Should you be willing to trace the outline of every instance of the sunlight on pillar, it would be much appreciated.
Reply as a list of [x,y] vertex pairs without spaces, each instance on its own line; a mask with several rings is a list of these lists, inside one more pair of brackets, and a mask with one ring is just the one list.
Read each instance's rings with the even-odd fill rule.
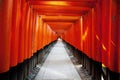
[[96,33],[96,39],[100,41],[100,39],[98,35]]
[[102,44],[103,51],[104,49],[106,51],[107,50],[104,44]]
[[36,29],[38,32],[39,24],[39,16],[37,16],[36,19]]
[[102,67],[106,67],[103,63],[102,66]]
[[[81,22],[80,28],[81,26],[80,30],[81,28],[81,38],[83,34],[83,17],[81,15],[80,20],[80,24]],[[83,50],[83,41],[81,39],[81,50]]]
[[116,45],[111,39],[111,44],[116,47]]
[[87,27],[83,35],[82,36],[82,37],[83,42],[86,38],[88,34],[88,27]]

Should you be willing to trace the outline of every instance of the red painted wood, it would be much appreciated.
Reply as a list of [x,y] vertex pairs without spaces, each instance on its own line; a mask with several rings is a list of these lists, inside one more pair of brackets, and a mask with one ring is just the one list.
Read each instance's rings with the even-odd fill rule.
[[29,45],[28,43],[29,47],[29,57],[33,56],[32,55],[32,41],[33,29],[32,31],[33,27],[32,25],[33,23],[33,11],[31,7],[30,10],[30,20],[29,24],[30,28],[29,31]]
[[119,41],[119,30],[120,30],[119,26],[120,28],[119,23],[119,7],[118,9],[119,5],[120,4],[116,1],[118,0],[111,0],[111,24],[110,22],[111,26],[111,35],[110,50],[110,61],[108,62],[110,62],[109,66],[110,70],[117,72],[119,72],[120,74],[120,69],[119,60],[120,60],[119,57],[120,59],[119,54],[119,48],[120,50]]
[[30,14],[29,7],[29,3],[28,5],[25,1],[24,4],[25,13],[23,14],[25,14],[24,18],[25,16],[24,20],[25,18],[24,22],[25,20],[23,27],[24,25],[24,32],[25,30],[24,37],[24,60],[28,58],[28,42],[27,44],[28,40],[28,36],[29,24],[28,26],[29,22],[29,18]]
[[109,67],[108,66],[110,62],[109,63],[110,53],[110,37],[111,31],[110,33],[111,29],[111,24],[110,26],[111,20],[111,16],[110,7],[111,9],[110,1],[112,0],[107,1],[109,0],[104,0],[102,4],[102,62],[105,66]]
[[[118,0],[118,6],[117,4],[118,8],[117,6],[118,12],[117,13],[118,21],[117,19],[118,23],[118,44],[117,42],[118,45],[118,49],[117,47],[118,51],[118,54],[120,53],[120,45],[119,47],[120,43],[120,35],[119,37],[120,31],[120,1]],[[120,55],[118,55],[118,61],[118,65],[119,63],[120,64]],[[120,74],[120,65],[118,66],[118,70]]]
[[93,46],[94,48],[93,53],[94,51],[94,57],[96,61],[101,62],[102,60],[102,40],[101,42],[102,38],[102,32],[101,34],[102,30],[102,26],[101,28],[102,24],[101,26],[102,21],[101,16],[102,16],[101,13],[102,15],[101,6],[102,5],[101,2],[103,1],[99,1],[99,3],[96,3],[96,8],[95,6],[93,17],[94,15],[93,27],[94,25],[94,41],[95,41]]
[[75,26],[75,33],[74,34],[75,38],[75,42],[76,48],[79,48],[77,49],[81,50],[81,45],[80,47],[81,43],[80,44],[81,40],[81,21],[80,21],[82,19],[80,19],[77,21],[76,22],[74,28]]
[[21,0],[21,15],[20,24],[19,33],[20,31],[19,37],[20,41],[19,39],[19,50],[18,57],[19,55],[18,60],[19,64],[20,63],[24,61],[25,55],[25,23],[26,17],[25,19],[26,14],[25,16],[26,10],[26,6],[24,9],[25,1],[23,0]]
[[16,66],[18,63],[18,49],[19,47],[18,48],[19,40],[19,31],[20,23],[20,19],[21,15],[20,17],[21,13],[20,15],[21,3],[20,5],[21,1],[22,0],[15,1],[17,0],[14,0],[13,3],[12,16],[12,20],[11,33],[11,43],[10,52],[11,50],[10,55],[10,66]]
[[29,47],[30,42],[29,44],[30,34],[30,8],[28,4],[27,3],[27,7],[26,20],[26,38],[25,42],[26,46],[26,59],[30,58],[30,54],[29,49],[30,45]]
[[12,15],[12,10],[13,0],[3,0],[1,1],[0,2],[0,73],[8,71],[10,66],[10,43],[11,33],[11,29]]

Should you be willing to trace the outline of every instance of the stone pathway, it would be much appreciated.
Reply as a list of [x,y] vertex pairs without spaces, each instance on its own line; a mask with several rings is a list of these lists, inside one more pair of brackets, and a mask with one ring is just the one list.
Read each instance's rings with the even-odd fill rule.
[[79,75],[79,74],[76,69],[69,56],[70,55],[68,55],[63,43],[61,42],[63,41],[58,41],[57,43],[53,48],[49,54],[43,65],[35,78],[35,80],[82,80],[80,76]]

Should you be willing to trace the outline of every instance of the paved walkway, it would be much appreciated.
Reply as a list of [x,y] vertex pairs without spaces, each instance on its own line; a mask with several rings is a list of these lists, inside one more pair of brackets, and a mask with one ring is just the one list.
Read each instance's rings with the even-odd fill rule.
[[81,79],[76,69],[75,68],[75,67],[71,61],[70,58],[67,53],[62,42],[62,41],[59,40],[55,46],[53,48],[48,56],[40,70],[35,78],[35,80],[81,80]]

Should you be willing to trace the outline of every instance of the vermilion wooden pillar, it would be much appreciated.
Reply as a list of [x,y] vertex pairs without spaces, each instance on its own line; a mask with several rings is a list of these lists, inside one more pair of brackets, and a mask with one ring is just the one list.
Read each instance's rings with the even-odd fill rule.
[[52,32],[51,28],[49,28],[50,30],[50,44],[52,41],[52,34],[53,30]]
[[11,31],[11,27],[12,17],[11,19],[12,15],[12,10],[13,0],[1,0],[0,3],[0,73],[2,73],[8,71],[10,66],[10,45]]
[[24,26],[25,32],[24,40],[25,48],[24,54],[24,58],[27,59],[29,58],[29,52],[28,47],[29,49],[28,43],[29,45],[28,41],[29,43],[28,39],[29,41],[29,31],[30,25],[29,27],[30,15],[30,7],[28,3],[26,2],[24,6],[26,8],[25,15],[25,22]]
[[33,11],[30,5],[30,14],[29,27],[29,42],[28,40],[29,44],[28,42],[29,50],[29,59],[32,55],[32,31],[33,25],[32,27],[33,17]]
[[89,29],[88,20],[88,14],[87,14],[83,16],[83,27],[82,31],[83,31],[82,37],[83,45],[83,52],[88,56],[89,55],[88,48],[88,38],[89,40],[88,33]]
[[49,37],[48,38],[49,33],[48,28],[48,24],[46,22],[46,29],[45,33],[46,31],[45,40],[46,40],[45,45],[49,44],[48,43]]
[[52,30],[51,34],[51,38],[53,42],[53,36],[54,34]]
[[80,38],[81,36],[80,44],[80,48],[82,52],[83,50],[83,42],[82,38],[83,32],[83,16],[81,16],[80,19]]
[[28,3],[27,2],[27,7],[26,20],[26,38],[25,42],[26,44],[26,53],[25,51],[26,55],[26,59],[30,58],[29,48],[30,46],[29,47],[30,42],[29,44],[30,33],[29,35],[30,31],[30,24],[29,26],[30,22],[30,7]]
[[21,3],[20,5],[21,1],[22,0],[15,1],[17,0],[14,0],[13,3],[12,17],[12,21],[11,32],[11,43],[10,52],[11,50],[10,54],[11,58],[10,56],[10,66],[12,67],[17,65],[18,61],[18,46],[19,42],[18,44],[19,40],[19,31],[20,21],[21,13],[20,15]]
[[40,24],[39,34],[39,38],[40,44],[39,43],[41,49],[43,46],[42,47],[43,43],[43,25],[42,16],[40,16],[40,20],[39,24]]
[[110,54],[109,65],[109,69],[108,73],[109,75],[108,76],[109,80],[114,80],[112,79],[119,80],[120,78],[120,64],[119,66],[120,62],[120,45],[119,47],[120,39],[119,35],[120,36],[119,34],[120,28],[119,29],[120,25],[120,1],[118,0],[110,0],[110,7],[111,15],[110,16],[111,20],[110,18],[111,22],[110,20],[111,24],[110,22],[111,30],[111,35],[110,39],[111,37],[110,46]]
[[111,44],[110,48],[111,46],[110,50],[111,48],[110,53],[110,63],[109,68],[113,71],[114,71],[118,72],[119,70],[119,64],[118,66],[119,62],[118,60],[119,60],[118,54],[119,56],[118,49],[119,49],[118,40],[119,35],[118,30],[119,32],[118,26],[119,28],[118,24],[119,24],[117,12],[119,11],[116,11],[120,8],[117,8],[117,0],[112,0],[111,3],[110,7],[111,5],[111,17],[110,15],[111,19],[111,25],[110,23],[111,27],[111,41],[110,44]]
[[94,61],[96,56],[94,55],[96,54],[95,51],[96,47],[95,42],[95,27],[98,27],[96,26],[95,25],[95,8],[92,8],[91,11],[91,57]]
[[120,75],[119,68],[119,34],[118,36],[119,32],[119,0],[104,0],[102,3],[103,6],[102,15],[103,13],[102,18],[102,49],[103,47],[102,54],[102,61],[108,69],[108,73],[107,71],[108,76],[107,76],[109,80],[114,80],[112,79],[119,80]]
[[89,58],[94,59],[94,57],[92,57],[92,54],[94,54],[94,52],[92,52],[92,48],[94,51],[94,47],[91,46],[94,44],[94,37],[93,39],[94,35],[94,25],[92,25],[92,21],[93,17],[92,19],[93,15],[92,14],[94,10],[94,8],[90,8],[92,9],[88,12],[88,16],[87,19],[88,19],[87,23],[87,27],[86,30],[88,28],[87,38],[86,39],[88,40],[86,40],[88,44],[86,44],[87,46],[87,50]]
[[48,26],[48,39],[47,44],[51,43],[50,42],[50,33],[51,31]]
[[[69,28],[68,36],[67,36],[70,44],[71,44],[71,40],[72,38],[71,34],[72,34]],[[70,36],[71,36],[71,37],[70,38]]]
[[43,41],[44,39],[44,22],[42,20],[41,31],[41,45],[42,49],[44,45]]
[[28,42],[28,58],[30,58],[32,54],[31,47],[31,39],[32,35],[31,37],[32,33],[32,28],[31,24],[32,20],[32,12],[31,8],[29,8],[30,12],[29,25],[28,23],[29,28],[28,33],[29,35],[28,40],[27,44]]
[[47,34],[48,30],[47,32],[47,22],[45,25],[45,30],[44,41],[45,41],[44,46],[46,46],[47,42],[47,36],[48,38]]
[[65,31],[62,35],[62,39],[65,40]]
[[101,80],[102,68],[101,58],[102,56],[101,48],[102,32],[101,34],[102,30],[101,23],[102,23],[101,16],[102,12],[101,11],[101,0],[97,0],[99,1],[97,2],[95,7],[96,8],[92,9],[92,34],[93,32],[92,40],[94,44],[92,44],[92,57],[94,61],[92,63],[92,73],[94,76],[95,80]]
[[42,20],[40,16],[36,16],[38,17],[38,40],[37,38],[38,42],[37,49],[40,50],[41,49],[41,45],[42,39],[41,41],[42,37],[42,31],[41,33],[42,29],[41,31],[42,27]]
[[25,18],[26,8],[24,8],[25,0],[21,0],[21,15],[22,15],[20,20],[20,24],[19,33],[20,31],[19,37],[20,41],[19,39],[19,50],[18,57],[19,55],[18,60],[19,64],[20,63],[24,61],[24,56],[25,48],[25,44],[24,40],[25,40],[24,38],[25,34]]
[[97,2],[96,5],[96,6],[93,13],[92,14],[94,18],[93,24],[94,26],[94,41],[95,41],[93,46],[94,48],[93,52],[94,50],[94,60],[97,60],[95,61],[101,62],[102,60],[101,56],[102,58],[102,49],[101,51],[102,47],[102,40],[101,42],[102,38],[102,26],[101,28],[102,24],[101,25],[102,21],[102,18],[101,20],[102,14],[101,16],[102,12],[101,10],[102,10],[101,6],[101,2],[103,1],[99,0],[98,4]]
[[55,40],[57,38],[55,32],[52,33],[53,38],[51,39]]
[[35,49],[34,53],[38,52],[37,51],[37,47],[38,43],[37,38],[38,40],[38,15],[36,11],[35,14],[35,25],[34,23],[35,28],[34,39],[35,37],[34,42],[35,46],[34,44],[35,47]]
[[94,73],[92,73],[92,67],[93,69],[92,60],[94,60],[94,53],[95,55],[94,50],[94,46],[93,48],[94,42],[94,26],[95,28],[94,23],[94,8],[91,8],[89,12],[88,13],[88,18],[87,16],[88,20],[87,26],[88,28],[87,39],[86,37],[87,41],[87,44],[85,44],[89,47],[87,48],[88,56],[89,57],[86,61],[86,67],[88,71],[88,73],[92,75],[93,77]]
[[[74,32],[75,38],[75,44],[78,49],[81,50],[81,45],[80,47],[81,43],[80,44],[81,40],[81,20],[80,18],[77,22],[76,20],[75,27],[75,34]],[[77,35],[77,36],[76,37],[76,35]]]
[[111,16],[110,7],[111,9],[110,2],[112,0],[105,0],[103,1],[102,2],[102,41],[101,46],[102,44],[102,63],[106,66],[108,67],[110,62],[109,63],[110,59],[109,61],[110,57],[110,45],[111,35],[110,37],[111,31],[111,24],[110,26],[111,22]]
[[[48,24],[46,27],[47,31],[46,32],[46,45],[48,45],[49,41],[49,33]],[[48,38],[48,39],[47,40],[47,38]]]
[[48,37],[47,46],[51,41],[51,32],[52,32],[49,25],[47,27],[48,33]]
[[45,41],[46,29],[46,23],[43,23],[43,42],[42,40],[43,44],[42,42],[43,46],[42,47],[46,46],[45,45],[46,39]]
[[52,31],[48,25],[48,35],[49,39],[48,40],[48,45],[51,41],[51,35]]
[[[118,9],[117,12],[118,10],[117,14],[118,20],[117,18],[118,22],[118,33],[119,35],[120,33],[120,1],[118,0],[118,1],[117,5],[118,3],[117,8]],[[118,65],[119,63],[120,64],[120,53],[119,55],[120,51],[120,46],[118,48]],[[120,40],[120,36],[118,35],[118,45],[120,45]],[[120,74],[120,65],[118,66],[118,70]]]
[[35,52],[39,49],[37,48],[39,44],[38,43],[38,39],[39,27],[38,22],[39,24],[39,18],[37,12],[36,15],[36,19],[35,32],[35,42],[34,40],[35,47]]
[[69,41],[69,36],[68,32],[69,31],[65,32],[65,38],[68,43]]
[[33,17],[32,21],[33,19],[32,24],[32,57],[33,55],[36,51],[35,48],[35,43],[36,45],[35,40],[35,36],[36,24],[35,26],[36,22],[36,13],[34,9],[33,12],[32,18]]
[[75,40],[74,42],[75,36],[74,29],[74,25],[72,25],[72,27],[70,29],[70,34],[69,32],[70,36],[69,35],[70,38],[70,42],[75,48]]
[[50,35],[50,39],[51,43],[53,40],[52,39],[52,35],[53,31],[51,29]]

